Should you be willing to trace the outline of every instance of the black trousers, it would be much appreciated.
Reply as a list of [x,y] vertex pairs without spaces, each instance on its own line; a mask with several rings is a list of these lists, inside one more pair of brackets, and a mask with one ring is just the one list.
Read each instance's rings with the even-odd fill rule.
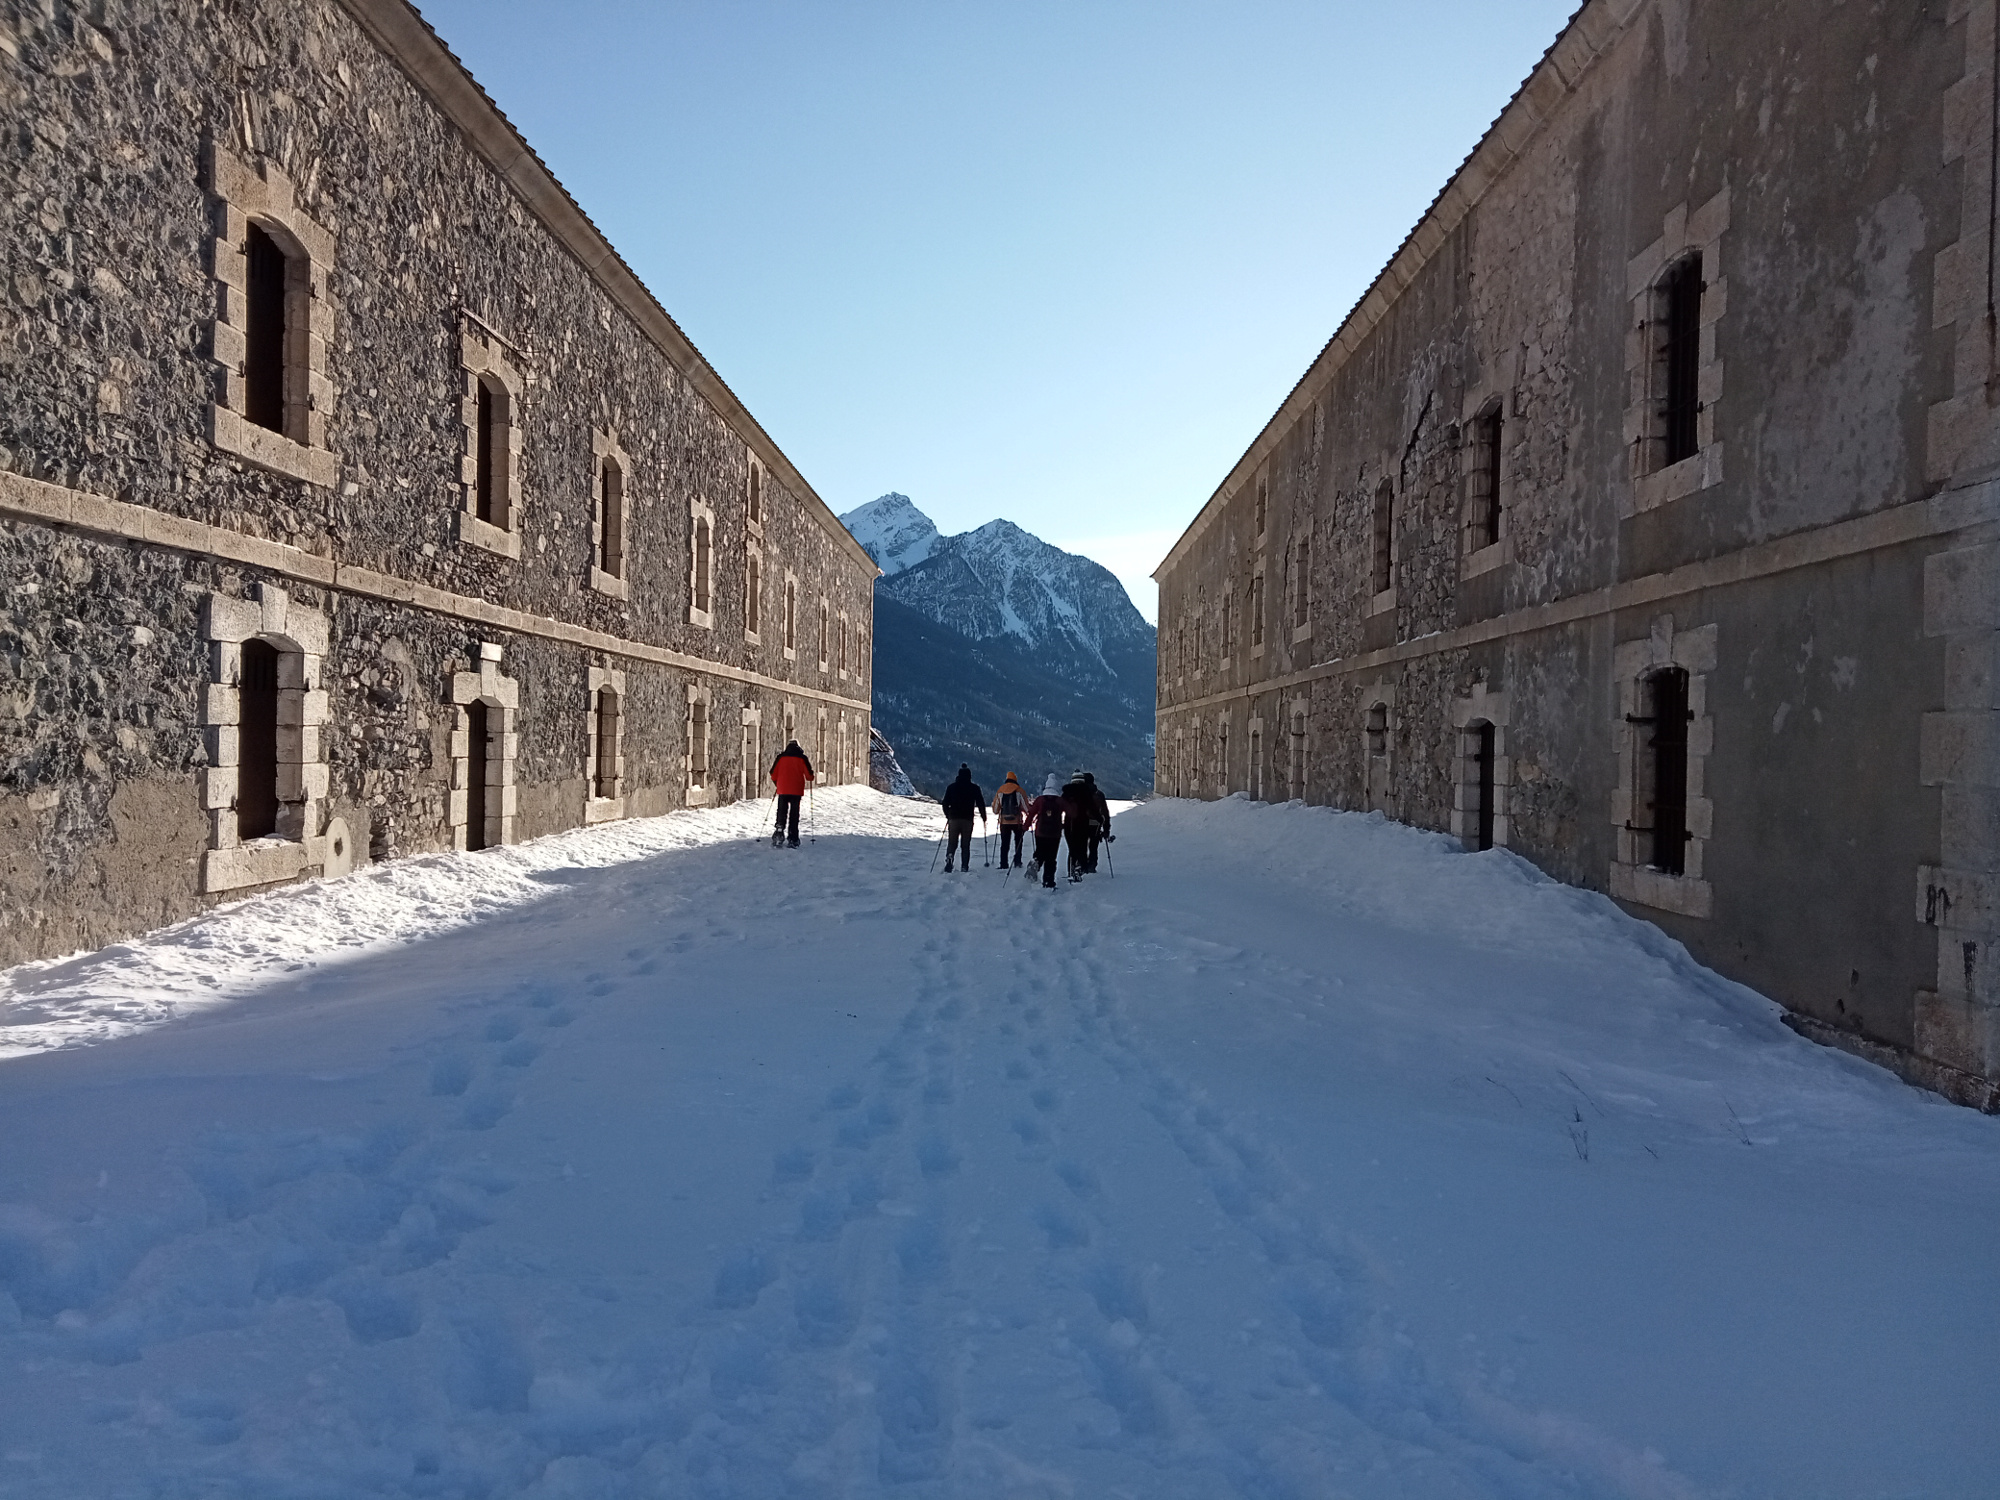
[[788,832],[790,844],[795,845],[799,842],[799,818],[801,795],[781,795],[777,797],[777,810],[774,836],[784,835]]
[[1001,868],[1009,867],[1009,851],[1012,850],[1014,863],[1018,865],[1023,862],[1025,838],[1025,827],[1021,825],[1011,825],[1003,823],[1000,827],[1002,846]]
[[1046,886],[1054,887],[1056,866],[1062,836],[1058,833],[1045,836],[1037,835],[1035,843],[1035,860],[1042,872],[1042,883]]
[[1072,875],[1081,875],[1086,870],[1088,831],[1084,827],[1078,826],[1065,830],[1069,859],[1069,870]]
[[1097,873],[1099,849],[1103,836],[1102,832],[1094,826],[1088,833],[1085,856],[1085,873]]
[[945,869],[948,873],[952,868],[953,852],[962,848],[961,868],[969,869],[970,847],[972,835],[972,818],[947,818],[948,841],[945,858]]

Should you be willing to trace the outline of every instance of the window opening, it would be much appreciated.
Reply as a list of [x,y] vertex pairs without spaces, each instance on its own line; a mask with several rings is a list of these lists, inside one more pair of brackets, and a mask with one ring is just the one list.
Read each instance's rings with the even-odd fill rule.
[[1473,846],[1478,852],[1494,848],[1495,818],[1495,779],[1497,734],[1495,726],[1488,721],[1469,726],[1468,733],[1472,740],[1472,771],[1471,782],[1476,803],[1476,813]]
[[690,785],[696,788],[706,788],[709,768],[708,743],[708,704],[698,697],[692,702],[690,712]]
[[1686,258],[1669,272],[1663,286],[1665,325],[1663,344],[1665,399],[1662,414],[1665,464],[1672,465],[1696,454],[1698,446],[1699,376],[1702,260],[1699,254]]
[[1371,759],[1385,758],[1388,752],[1388,710],[1386,704],[1378,702],[1370,706],[1367,713],[1365,730],[1367,753]]
[[1305,756],[1306,727],[1304,712],[1295,710],[1291,720],[1289,774],[1289,796],[1294,799],[1302,799],[1304,795],[1306,767]]
[[1249,622],[1250,640],[1253,648],[1262,646],[1264,638],[1263,621],[1263,575],[1259,573],[1252,576],[1248,592],[1247,607]]
[[828,605],[826,599],[821,599],[819,610],[819,664],[822,671],[828,668],[830,656],[830,633]]
[[466,849],[471,852],[488,848],[488,788],[490,748],[489,709],[486,703],[476,700],[466,706],[466,724],[468,740]]
[[495,395],[487,378],[481,375],[476,382],[475,511],[476,519],[490,524],[494,523],[494,487]]
[[1262,760],[1262,735],[1260,729],[1251,729],[1249,740],[1250,766],[1249,771],[1251,796],[1261,802],[1264,797],[1264,776]]
[[1268,507],[1268,480],[1260,477],[1257,484],[1256,493],[1254,533],[1261,537],[1266,530]]
[[596,715],[597,756],[594,777],[594,795],[601,799],[609,799],[617,796],[617,757],[619,714],[618,695],[610,688],[600,688],[597,696]]
[[1391,589],[1393,581],[1393,537],[1395,498],[1393,481],[1385,478],[1377,489],[1373,510],[1373,539],[1372,592],[1379,594]]
[[[614,578],[622,576],[622,527],[623,491],[622,470],[614,460],[607,458],[602,463],[600,480],[601,504],[600,549],[599,567],[602,572]],[[706,608],[705,602],[698,607]]]
[[1218,724],[1216,744],[1217,757],[1216,780],[1219,794],[1225,796],[1229,794],[1228,726],[1226,721]]
[[750,522],[754,524],[760,524],[762,520],[762,502],[761,467],[753,460],[749,467],[747,497],[747,511]]
[[247,640],[242,645],[239,677],[238,768],[237,815],[239,840],[245,841],[274,835],[277,824],[278,649],[262,640]]
[[1302,627],[1309,623],[1310,577],[1310,539],[1302,539],[1298,542],[1295,563],[1294,627]]
[[747,558],[746,581],[746,613],[745,626],[747,634],[756,635],[760,628],[760,559],[753,553]]
[[1500,539],[1501,459],[1504,420],[1498,407],[1474,420],[1470,500],[1471,548],[1475,550],[1497,543]]
[[711,609],[711,560],[712,542],[709,521],[704,515],[696,518],[694,532],[694,609],[705,614]]
[[795,651],[796,643],[796,580],[787,579],[785,591],[784,634],[784,643],[786,651]]
[[1635,727],[1647,731],[1643,771],[1642,800],[1650,815],[1650,827],[1633,830],[1651,833],[1651,866],[1673,876],[1684,875],[1688,837],[1687,814],[1689,675],[1684,669],[1675,667],[1658,671],[1646,679],[1648,713],[1631,719]]
[[246,249],[247,271],[245,310],[244,416],[252,423],[276,432],[284,432],[287,280],[289,262],[283,249],[260,225],[249,224]]

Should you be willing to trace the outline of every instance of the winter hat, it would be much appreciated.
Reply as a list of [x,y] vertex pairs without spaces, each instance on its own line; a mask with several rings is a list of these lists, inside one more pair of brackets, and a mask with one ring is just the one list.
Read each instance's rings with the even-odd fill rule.
[[1059,796],[1061,789],[1060,779],[1057,773],[1051,772],[1047,777],[1043,791],[1044,796]]
[[962,763],[958,771],[957,780],[963,782],[970,781],[971,777],[971,773],[968,765]]
[[1015,773],[1009,771],[1006,775],[1002,786],[1013,785],[1018,786],[1019,784]]
[[1086,783],[1094,787],[1095,783],[1094,774],[1087,772],[1083,772],[1083,779]]

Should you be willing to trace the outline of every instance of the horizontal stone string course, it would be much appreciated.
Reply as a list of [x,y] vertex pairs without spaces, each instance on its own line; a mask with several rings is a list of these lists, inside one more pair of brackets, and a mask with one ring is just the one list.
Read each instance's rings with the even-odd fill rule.
[[1659,603],[1703,590],[1755,580],[2000,521],[2000,480],[1989,480],[1851,520],[1779,538],[1709,560],[1631,579],[1608,587],[1343,658],[1336,658],[1284,676],[1174,704],[1176,713],[1265,696],[1324,679],[1462,649],[1487,642]]
[[309,553],[299,548],[12,473],[0,472],[0,518],[74,528],[128,541],[235,562],[336,591],[398,603],[500,629],[543,638],[865,711],[868,701],[780,679],[500,605]]

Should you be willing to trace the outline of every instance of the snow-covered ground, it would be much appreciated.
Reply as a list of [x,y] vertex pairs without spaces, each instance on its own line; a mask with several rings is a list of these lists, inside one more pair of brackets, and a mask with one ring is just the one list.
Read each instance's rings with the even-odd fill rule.
[[606,1496],[1989,1497],[2000,1473],[2000,1127],[1784,1031],[1771,1005],[1703,971],[1654,930],[1521,864],[1368,818],[1295,807],[1153,803],[1120,816],[1115,872],[1047,893],[994,870],[930,874],[935,809],[852,788],[819,795],[818,842],[794,854],[756,840],[768,803],[580,831],[512,850],[421,859],[239,904],[141,943],[1,975],[0,1496]]

